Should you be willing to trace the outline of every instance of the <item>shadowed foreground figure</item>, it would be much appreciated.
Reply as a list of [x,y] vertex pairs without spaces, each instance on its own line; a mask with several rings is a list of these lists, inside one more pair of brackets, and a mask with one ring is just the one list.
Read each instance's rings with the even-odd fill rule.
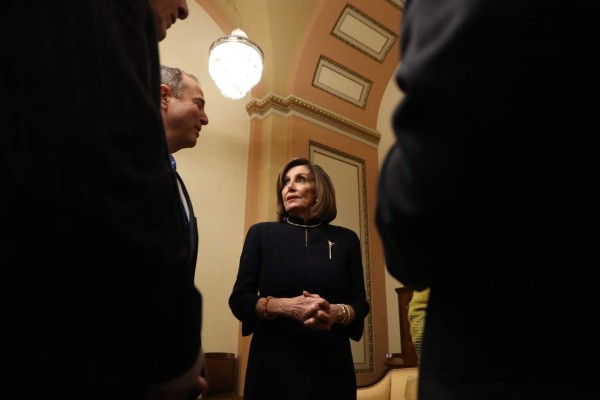
[[597,1],[572,2],[520,0],[410,0],[404,10],[401,35],[401,63],[396,79],[404,94],[393,116],[393,125],[397,140],[381,168],[376,222],[383,240],[388,271],[405,285],[417,289],[430,288],[421,357],[419,395],[421,400],[470,399],[597,399],[598,332],[596,298],[600,260],[599,230],[600,136],[596,132],[599,61],[594,52],[600,42]]
[[175,178],[171,170],[160,111],[158,45],[157,27],[163,20],[165,31],[177,18],[184,19],[187,12],[184,0],[152,0],[152,10],[148,0],[83,0],[58,2],[7,0],[0,5],[0,91],[10,101],[0,108],[1,224],[7,234],[0,244],[1,263],[0,294],[0,335],[1,397],[5,400],[51,398],[70,400],[179,400],[202,390],[200,355],[201,298],[188,274],[188,257]]

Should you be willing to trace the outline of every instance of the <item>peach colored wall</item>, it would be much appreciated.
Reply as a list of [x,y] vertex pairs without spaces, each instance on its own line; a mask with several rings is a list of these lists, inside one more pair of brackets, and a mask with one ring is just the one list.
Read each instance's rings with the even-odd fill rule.
[[[328,0],[328,7],[323,9],[308,36],[307,43],[320,43],[320,46],[305,46],[300,57],[302,61],[301,65],[315,65],[319,60],[323,47],[328,49],[327,56],[336,62],[350,66],[353,72],[363,76],[390,76],[396,67],[399,59],[398,48],[398,40],[392,47],[383,63],[377,63],[367,56],[355,50],[351,51],[338,47],[339,39],[329,34],[332,25],[328,21],[335,20],[348,2],[344,0]],[[381,99],[386,88],[387,81],[375,81],[369,93],[369,100],[364,111],[349,103],[340,100],[333,96],[324,96],[322,90],[312,85],[313,73],[312,67],[309,71],[299,70],[295,77],[296,79],[293,90],[294,95],[317,104],[326,109],[366,126],[372,127],[376,126],[378,109]],[[374,7],[372,12],[379,12],[380,20],[388,22],[388,26],[398,26],[398,15],[383,5],[379,7]]]

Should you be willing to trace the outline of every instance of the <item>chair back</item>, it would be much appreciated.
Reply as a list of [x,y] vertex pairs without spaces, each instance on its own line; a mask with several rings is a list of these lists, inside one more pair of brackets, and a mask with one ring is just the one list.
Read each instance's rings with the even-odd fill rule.
[[236,354],[223,352],[205,352],[206,371],[206,375],[209,385],[207,394],[207,398],[221,397],[225,395],[235,396],[237,388],[237,376],[238,362]]

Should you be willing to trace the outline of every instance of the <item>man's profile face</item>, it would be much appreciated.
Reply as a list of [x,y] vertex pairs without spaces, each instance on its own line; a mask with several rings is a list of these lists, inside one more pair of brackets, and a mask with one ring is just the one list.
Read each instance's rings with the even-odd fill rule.
[[151,0],[151,6],[155,21],[158,41],[162,41],[167,35],[167,29],[179,19],[183,20],[189,15],[189,11],[186,0]]
[[167,85],[161,85],[161,91],[164,97],[161,106],[163,113],[163,121],[166,133],[169,152],[173,153],[183,148],[191,148],[195,146],[203,126],[207,125],[209,121],[205,109],[205,105],[204,94],[199,84],[188,76],[184,75],[183,80],[184,85],[180,95],[176,97],[172,95],[170,90]]

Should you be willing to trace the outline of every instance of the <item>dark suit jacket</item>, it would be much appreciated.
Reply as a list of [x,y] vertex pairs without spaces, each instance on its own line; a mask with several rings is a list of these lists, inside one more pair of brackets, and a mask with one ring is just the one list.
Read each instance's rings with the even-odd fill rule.
[[189,268],[191,275],[193,281],[195,273],[198,249],[198,236],[197,221],[194,213],[191,199],[181,176],[176,171],[176,177],[181,187],[184,197],[181,201],[185,201],[189,212],[189,217],[183,209],[184,223],[186,230],[187,240],[189,252]]
[[5,238],[0,242],[0,316],[0,359],[3,399],[31,399],[46,396],[67,399],[142,399],[147,385],[176,377],[192,366],[200,348],[201,298],[188,276],[188,258],[174,177],[171,172],[159,106],[159,59],[154,24],[148,1],[86,0],[59,2],[7,0],[0,5],[0,91],[7,101],[0,108],[0,166],[1,174],[0,219]]
[[[403,283],[416,288],[431,287],[421,362],[421,376],[434,378],[516,382],[530,379],[548,387],[553,382],[578,383],[590,377],[598,356],[597,310],[594,305],[600,256],[599,234],[600,135],[592,132],[597,123],[598,72],[598,60],[591,54],[599,42],[599,31],[595,26],[597,2],[579,0],[568,4],[554,1],[411,0],[405,8],[401,34],[401,63],[396,79],[404,94],[392,119],[397,139],[381,169],[376,223],[383,239],[388,271]],[[562,361],[575,368],[559,368]]]

